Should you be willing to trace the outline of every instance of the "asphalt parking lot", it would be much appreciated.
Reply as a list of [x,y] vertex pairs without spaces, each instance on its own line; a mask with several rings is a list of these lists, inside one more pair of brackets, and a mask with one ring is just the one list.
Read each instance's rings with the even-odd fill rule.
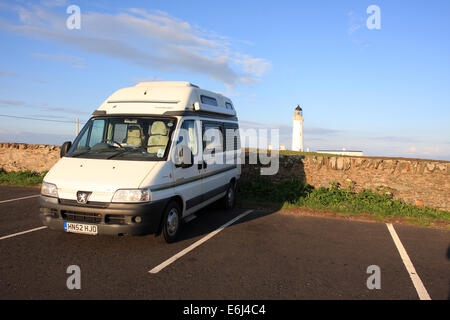
[[[90,236],[58,232],[43,228],[39,218],[38,189],[1,186],[0,191],[0,299],[7,299],[400,299],[419,299],[425,293],[432,299],[450,299],[450,231],[393,224],[393,229],[404,249],[403,256],[387,224],[378,222],[360,222],[334,218],[314,217],[261,209],[253,210],[237,208],[228,212],[215,205],[206,208],[192,221],[186,224],[179,241],[170,245],[152,235],[141,237]],[[69,290],[65,284],[69,276],[66,272],[69,265],[78,265],[81,271],[81,289]],[[374,264],[380,271],[380,289],[367,289],[367,279],[371,276],[366,269]],[[411,265],[415,273],[410,277]]]

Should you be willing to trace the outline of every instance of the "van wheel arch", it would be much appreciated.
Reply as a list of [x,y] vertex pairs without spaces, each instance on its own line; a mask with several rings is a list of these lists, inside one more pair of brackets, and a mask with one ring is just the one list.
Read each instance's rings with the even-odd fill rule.
[[229,183],[227,189],[225,196],[222,199],[222,205],[226,210],[230,210],[234,208],[236,200],[236,182],[235,178],[232,178]]
[[159,236],[162,232],[163,225],[164,221],[164,213],[166,210],[168,205],[173,201],[174,201],[178,204],[181,209],[181,215],[183,214],[185,206],[184,207],[184,202],[181,196],[177,195],[168,199],[163,211],[163,213],[160,218],[159,226],[156,233],[155,232],[155,236]]

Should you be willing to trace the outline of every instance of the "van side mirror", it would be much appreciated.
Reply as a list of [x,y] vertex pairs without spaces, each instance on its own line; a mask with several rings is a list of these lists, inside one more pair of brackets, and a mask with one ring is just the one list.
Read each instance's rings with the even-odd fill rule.
[[65,156],[70,148],[71,148],[72,144],[72,142],[71,141],[67,141],[65,142],[64,142],[60,149],[60,156],[61,158]]
[[175,160],[174,158],[175,167],[187,168],[193,166],[194,158],[194,157],[189,147],[185,146],[187,145],[178,144],[175,150]]

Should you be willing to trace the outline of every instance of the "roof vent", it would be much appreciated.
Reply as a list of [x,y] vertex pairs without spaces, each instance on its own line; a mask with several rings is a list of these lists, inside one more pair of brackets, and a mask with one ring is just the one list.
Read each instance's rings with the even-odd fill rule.
[[141,82],[135,85],[137,87],[192,87],[199,88],[198,86],[189,82],[181,81],[151,81],[149,82]]
[[105,115],[108,113],[104,110],[96,110],[91,114],[94,116],[100,116]]

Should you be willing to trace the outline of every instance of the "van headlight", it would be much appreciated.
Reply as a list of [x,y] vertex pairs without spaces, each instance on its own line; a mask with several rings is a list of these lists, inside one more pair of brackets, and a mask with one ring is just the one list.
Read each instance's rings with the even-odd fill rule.
[[43,182],[41,188],[41,194],[47,196],[54,197],[58,198],[58,193],[57,186],[54,184]]
[[116,191],[112,199],[112,202],[129,203],[142,202],[146,202],[150,201],[150,190],[147,188],[143,189],[120,189]]

